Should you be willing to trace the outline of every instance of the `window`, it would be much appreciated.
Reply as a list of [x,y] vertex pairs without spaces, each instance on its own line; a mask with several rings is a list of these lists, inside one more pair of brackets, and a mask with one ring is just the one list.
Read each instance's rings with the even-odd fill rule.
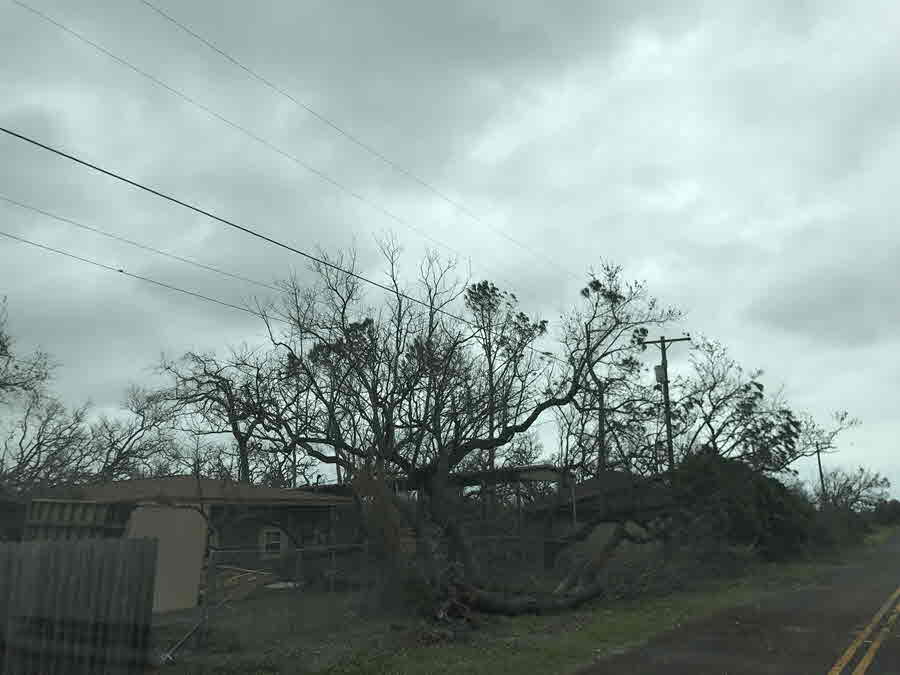
[[274,528],[267,528],[262,531],[261,543],[262,549],[262,553],[267,556],[277,556],[281,555],[283,543],[283,538],[281,530]]

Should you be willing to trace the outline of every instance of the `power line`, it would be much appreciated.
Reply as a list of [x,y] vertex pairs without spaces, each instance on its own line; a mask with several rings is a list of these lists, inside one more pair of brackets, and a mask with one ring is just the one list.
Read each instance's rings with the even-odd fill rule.
[[352,197],[366,206],[379,212],[395,222],[418,234],[424,238],[462,258],[466,257],[460,251],[436,238],[386,207],[345,185],[325,172],[309,164],[293,154],[279,147],[272,142],[228,118],[176,88],[130,62],[48,15],[19,0],[12,0],[12,2],[93,48],[123,66],[129,69],[251,139],[313,174],[326,183]]
[[[286,320],[279,317],[267,317],[262,314],[251,309],[183,288],[145,276],[129,272],[122,268],[109,265],[31,240],[0,230],[0,235],[9,239],[94,266],[104,270],[124,275],[130,278],[183,294],[198,299],[243,312],[264,320],[270,318],[282,323],[290,323]],[[532,424],[530,429],[535,429],[556,421],[551,419],[545,421]]]
[[[301,256],[320,265],[337,271],[413,303],[474,328],[474,324],[466,319],[440,308],[434,308],[426,302],[401,291],[371,279],[353,271],[273,238],[187,202],[70,154],[0,125],[0,131],[21,140],[85,167],[192,211],[273,245]],[[528,350],[560,363],[567,363],[548,352],[529,346]]]
[[431,183],[401,165],[309,105],[237,59],[214,43],[148,0],[139,0],[146,6],[163,18],[197,40],[258,81],[304,110],[312,116],[357,146],[386,164],[394,170],[416,183],[455,208],[476,223],[485,227],[539,259],[545,259],[571,277],[577,280],[576,276],[548,256],[542,256],[533,249],[502,230],[485,221],[463,204],[449,196]]
[[[124,275],[130,278],[183,294],[198,299],[228,308],[237,310],[265,320],[266,316],[249,308],[238,305],[141,275],[129,272],[122,268],[109,265],[31,240],[0,230],[0,235],[9,239],[94,266],[104,270]],[[550,419],[545,421],[532,424],[530,429],[535,429],[557,421]],[[288,323],[288,321],[279,317],[268,317],[283,323]],[[551,358],[558,360],[555,356]]]
[[[59,249],[42,244],[1,230],[0,235],[16,241],[92,265],[105,270],[122,274],[131,278],[184,294],[195,298],[254,315],[258,318],[264,318],[263,315],[250,309],[179,287],[144,276],[129,272],[124,269],[112,266]],[[274,316],[277,321],[285,321]]]
[[209,271],[244,282],[278,292],[284,290],[277,286],[253,279],[187,258],[170,253],[100,229],[76,221],[10,198],[0,193],[0,200],[37,213],[53,219],[130,245],[137,248]]
[[[183,207],[271,244],[299,255],[309,260],[340,272],[391,293],[395,293],[402,298],[430,309],[427,303],[379,282],[375,281],[319,257],[260,233],[249,227],[243,226],[206,210],[111,171],[4,127],[0,127],[0,131],[74,162],[175,204]],[[442,314],[471,326],[465,319],[442,310],[437,310]]]

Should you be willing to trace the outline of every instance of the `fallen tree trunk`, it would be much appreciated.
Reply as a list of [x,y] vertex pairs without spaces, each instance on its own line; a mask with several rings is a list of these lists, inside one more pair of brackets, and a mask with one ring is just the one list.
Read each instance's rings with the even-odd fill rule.
[[[396,511],[416,532],[418,545],[412,575],[429,590],[421,598],[426,602],[438,602],[435,614],[440,615],[456,613],[446,609],[463,605],[480,612],[511,615],[560,611],[573,608],[603,594],[607,584],[598,574],[609,562],[623,542],[648,543],[654,536],[642,537],[629,533],[626,520],[621,520],[599,552],[575,566],[557,586],[552,593],[515,593],[491,590],[481,578],[473,551],[464,531],[442,499],[442,494],[438,490],[414,505],[393,496],[391,500]],[[460,559],[457,566],[450,559],[447,569],[439,569],[434,554],[435,546],[429,532],[429,521],[438,526]],[[606,518],[596,518],[567,537],[566,545],[570,546],[588,539],[598,526],[606,522]],[[648,524],[641,524],[645,530],[649,530]]]
[[584,561],[573,569],[560,583],[555,590],[554,594],[562,594],[590,582],[596,575],[608,562],[622,542],[626,539],[627,531],[624,523],[619,523],[609,539],[604,545],[599,554]]
[[512,595],[486,590],[475,585],[457,581],[454,585],[454,592],[459,599],[473,609],[487,613],[511,615],[550,613],[575,608],[603,594],[606,589],[605,580],[597,578],[597,574],[609,561],[624,540],[631,538],[624,523],[620,523],[599,554],[587,560],[571,572],[560,584],[552,594],[528,594]]
[[513,616],[525,614],[536,614],[551,613],[575,608],[603,594],[606,589],[604,580],[597,580],[582,587],[576,593],[539,595],[533,594],[512,596],[457,583],[458,596],[468,607],[481,612]]

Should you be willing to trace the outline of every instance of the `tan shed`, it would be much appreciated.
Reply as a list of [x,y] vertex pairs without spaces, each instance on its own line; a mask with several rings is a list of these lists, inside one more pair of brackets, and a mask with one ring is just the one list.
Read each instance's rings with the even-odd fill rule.
[[152,538],[158,540],[158,550],[153,612],[165,612],[196,607],[202,574],[207,534],[207,525],[204,516],[195,508],[142,504],[133,511],[128,523],[126,536],[132,538]]

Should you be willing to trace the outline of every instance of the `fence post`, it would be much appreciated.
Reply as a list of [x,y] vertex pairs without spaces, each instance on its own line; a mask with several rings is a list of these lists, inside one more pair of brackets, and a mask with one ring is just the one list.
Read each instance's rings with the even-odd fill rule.
[[361,607],[364,611],[366,607],[366,600],[369,596],[374,582],[374,577],[370,558],[368,537],[363,541],[363,555],[362,564],[365,572],[360,576],[363,580],[363,584],[360,595]]
[[295,576],[294,580],[295,584],[295,589],[299,590],[302,588],[303,562],[303,551],[302,547],[297,547],[295,550]]
[[207,640],[211,629],[211,623],[214,618],[216,610],[216,603],[219,602],[219,593],[218,582],[219,578],[217,552],[211,549],[207,569],[207,585],[205,603],[206,610],[204,618],[204,630]]
[[335,577],[337,572],[336,568],[335,551],[333,547],[330,554],[331,566],[331,572],[329,576],[329,589],[332,594],[334,592],[335,582]]
[[208,647],[209,637],[209,619],[210,607],[212,600],[212,594],[213,564],[213,551],[211,550],[207,553],[206,568],[205,588],[202,600],[200,622],[197,643],[199,647],[204,648]]

